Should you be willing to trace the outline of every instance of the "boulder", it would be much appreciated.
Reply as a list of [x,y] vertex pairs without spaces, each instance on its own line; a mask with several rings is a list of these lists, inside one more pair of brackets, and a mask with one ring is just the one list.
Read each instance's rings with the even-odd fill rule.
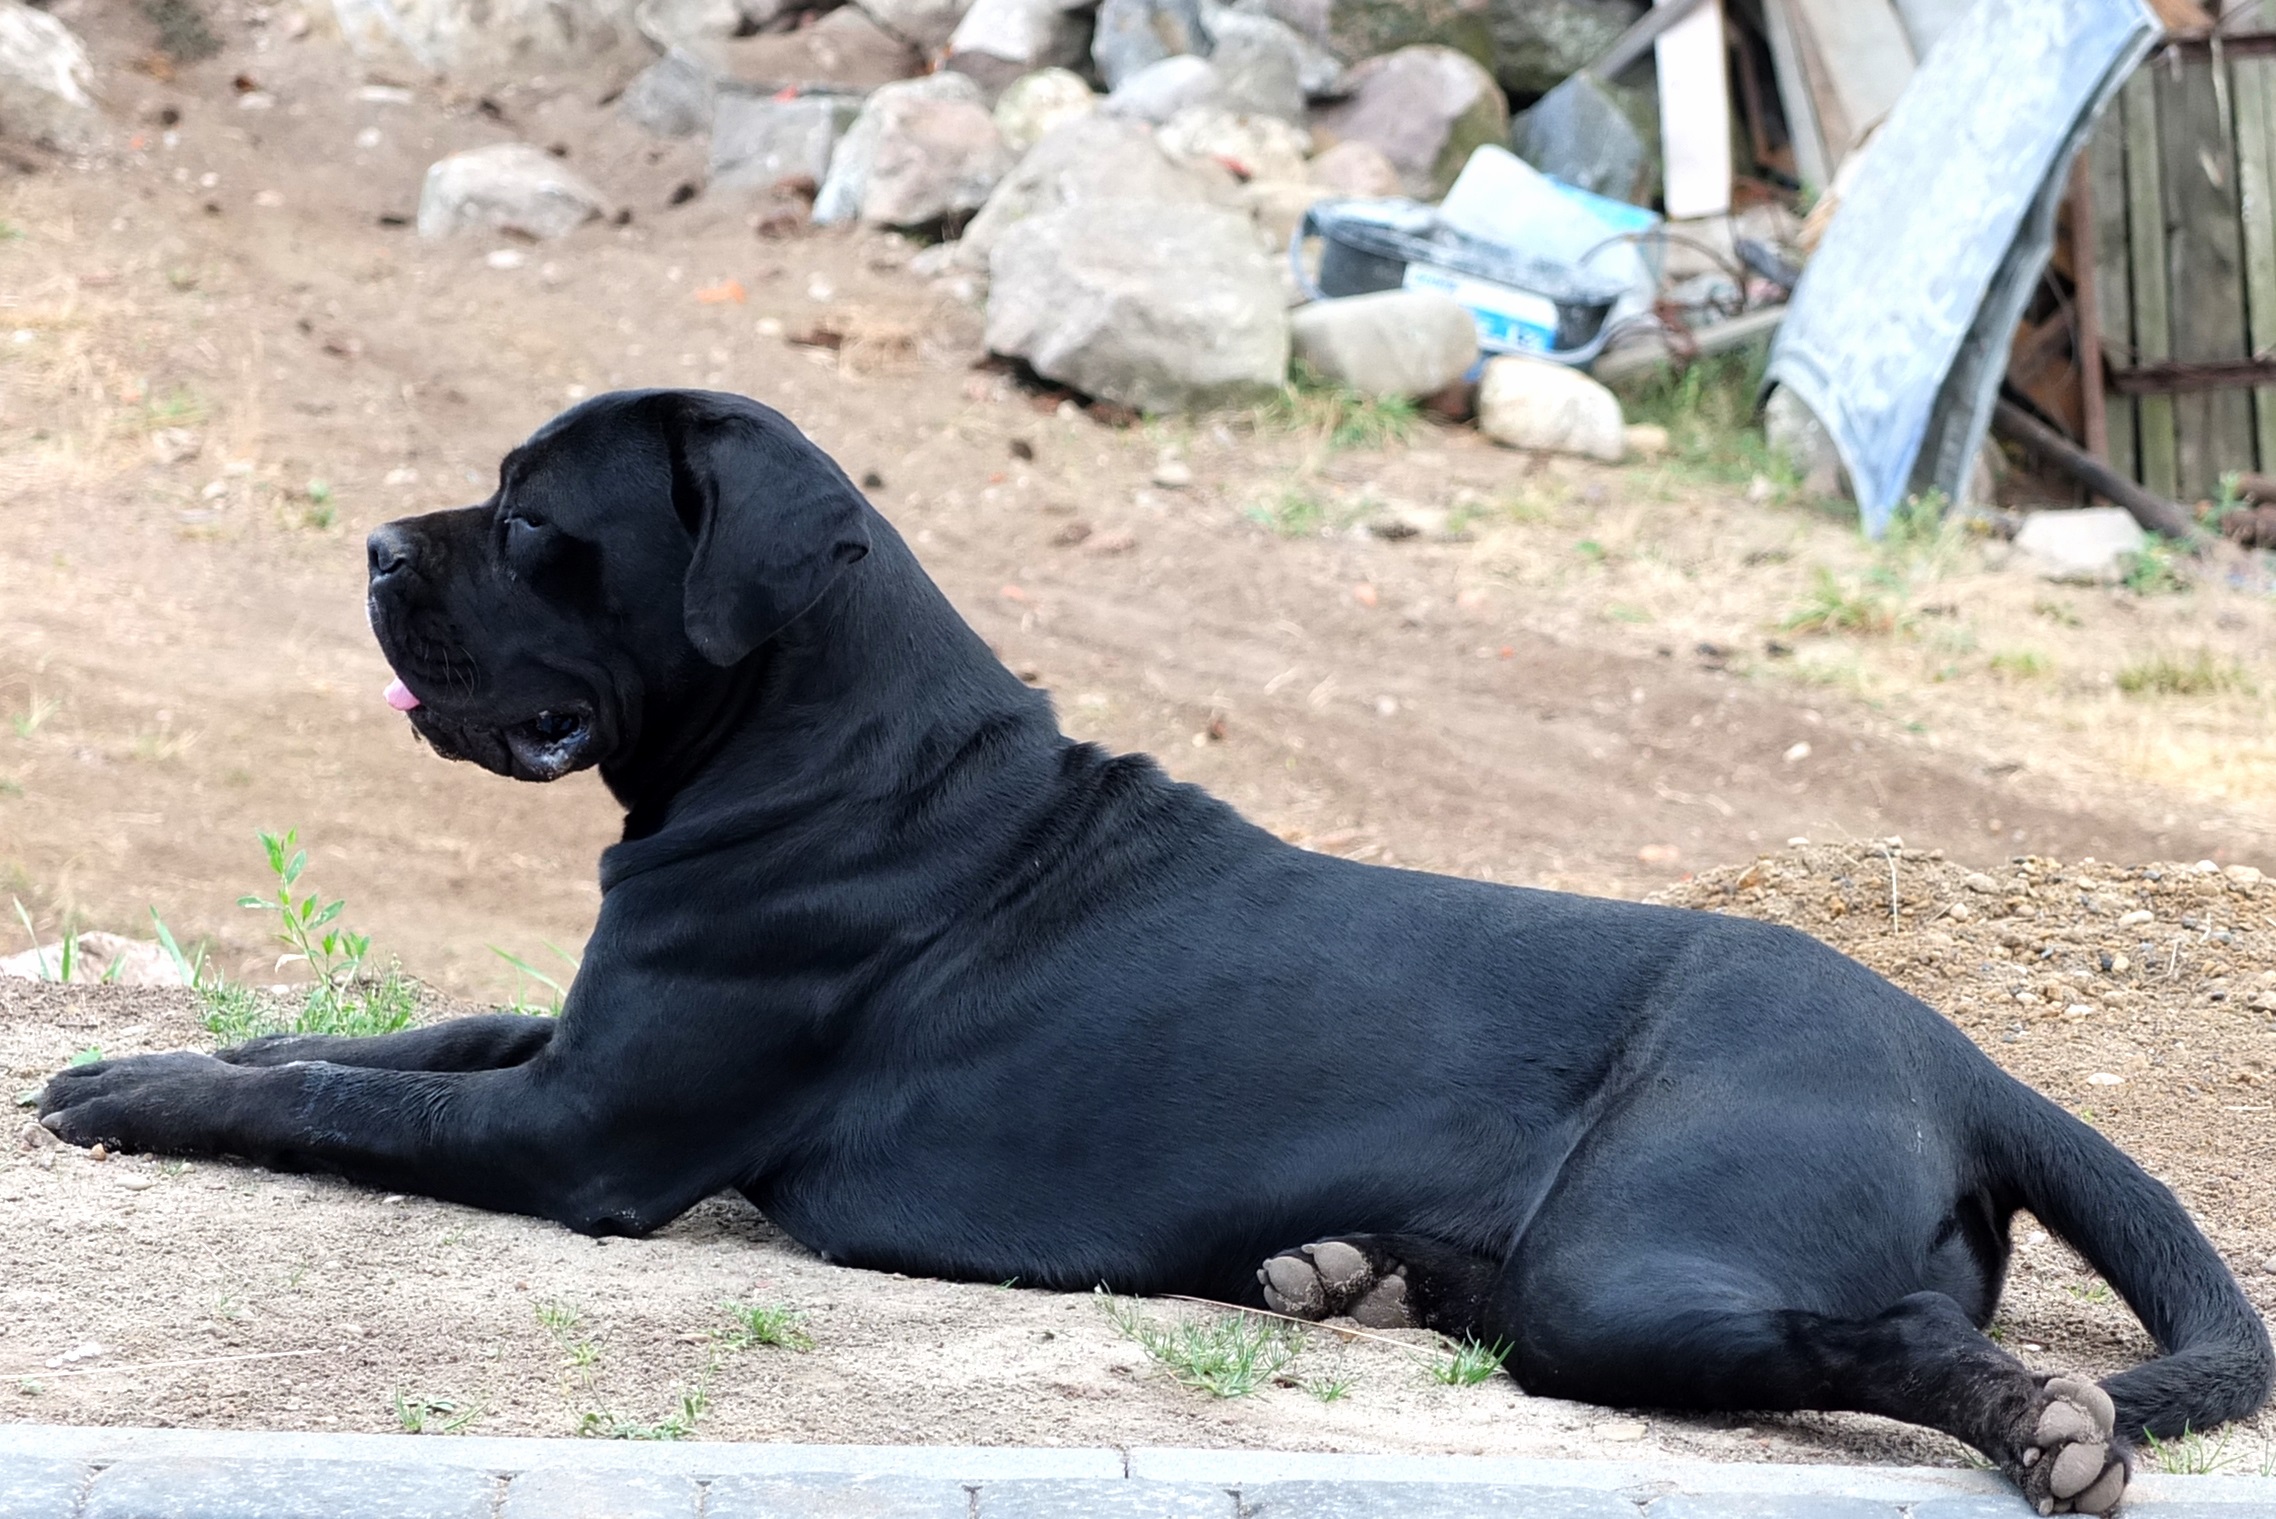
[[1240,13],[1268,16],[1291,27],[1311,42],[1325,49],[1331,45],[1333,0],[1234,0],[1231,9]]
[[1161,124],[1188,107],[1218,103],[1221,89],[1216,70],[1206,58],[1188,54],[1164,58],[1129,75],[1103,99],[1100,109],[1109,115]]
[[1186,108],[1161,127],[1155,137],[1161,148],[1177,159],[1215,162],[1242,180],[1308,182],[1307,161],[1312,145],[1311,133],[1273,115],[1238,115],[1219,106],[1208,105]]
[[1314,183],[1337,195],[1351,197],[1393,197],[1401,194],[1402,187],[1397,169],[1379,148],[1368,142],[1352,140],[1337,143],[1316,155],[1309,164],[1309,174]]
[[76,35],[58,19],[19,0],[0,0],[0,136],[44,143],[61,149],[91,147],[101,127],[93,95],[93,69],[86,50]]
[[997,101],[992,114],[1006,144],[1014,153],[1023,153],[1056,127],[1097,110],[1100,100],[1080,76],[1065,68],[1048,68],[1024,76],[1007,88]]
[[[864,218],[872,178],[888,131],[899,137],[915,118],[905,108],[917,102],[953,102],[980,110],[981,90],[971,79],[951,71],[885,85],[871,93],[825,160],[827,168],[814,205],[814,221],[827,225]],[[910,156],[895,150],[896,174],[919,172]]]
[[639,42],[635,0],[332,0],[342,36],[369,72],[383,76],[414,72],[478,79],[505,78],[544,66],[593,58]]
[[883,106],[874,160],[860,204],[859,219],[872,224],[896,227],[925,227],[948,219],[961,220],[978,209],[1015,160],[988,110],[975,100],[901,96]]
[[788,87],[803,92],[862,92],[921,73],[925,61],[914,47],[881,27],[856,5],[842,5],[811,24],[788,32],[768,32],[688,49],[720,76],[722,83],[743,86],[749,93],[776,94]]
[[1203,23],[1200,0],[1101,0],[1090,53],[1099,76],[1110,91],[1117,90],[1135,74],[1170,57],[1206,55],[1212,42]]
[[1624,421],[1619,402],[1607,388],[1583,373],[1549,361],[1517,356],[1500,356],[1486,363],[1476,401],[1479,430],[1498,444],[1529,451],[1569,453],[1617,464],[1625,455]]
[[1238,190],[1238,203],[1251,214],[1265,249],[1275,255],[1276,265],[1284,280],[1284,304],[1293,305],[1306,298],[1286,260],[1286,249],[1307,212],[1318,203],[1331,197],[1330,192],[1309,180],[1259,179],[1242,184]]
[[1030,216],[1005,231],[991,254],[986,336],[992,351],[1025,360],[1037,373],[1097,397],[1149,412],[1191,411],[1252,400],[1282,383],[1290,353],[1288,321],[1273,263],[1258,247],[1247,216],[1200,205],[1119,201],[1076,204]]
[[1350,70],[1345,80],[1348,97],[1316,113],[1313,124],[1322,136],[1333,141],[1364,141],[1380,149],[1396,168],[1409,194],[1425,199],[1442,197],[1476,147],[1501,143],[1508,133],[1507,104],[1492,76],[1470,57],[1447,47],[1424,45],[1369,59]]
[[528,143],[508,142],[451,155],[431,165],[425,177],[417,217],[417,231],[421,237],[438,238],[469,230],[509,231],[540,239],[560,238],[605,210],[605,197],[561,160]]
[[1321,54],[1292,29],[1273,18],[1219,10],[1209,21],[1212,40],[1209,61],[1216,74],[1219,103],[1234,111],[1300,121],[1304,117],[1308,95],[1332,87],[1342,72],[1330,58],[1325,71],[1306,65]]
[[617,103],[620,113],[654,135],[670,138],[688,137],[704,130],[712,121],[716,107],[716,81],[710,70],[684,51],[674,49],[636,76],[625,88]]
[[1357,60],[1388,54],[1412,45],[1431,44],[1455,48],[1491,69],[1495,50],[1491,18],[1480,0],[1330,0],[1328,46],[1345,58]]
[[1165,154],[1151,129],[1140,123],[1096,114],[1064,124],[1039,141],[1000,183],[966,229],[959,245],[961,261],[984,264],[989,260],[996,239],[1016,224],[1036,214],[1094,202],[1135,201],[1155,204],[1230,205],[1234,199],[1232,177],[1209,165],[1187,167]]
[[1294,356],[1325,381],[1371,396],[1430,396],[1463,377],[1478,357],[1478,335],[1468,311],[1437,291],[1391,290],[1349,298],[1314,302],[1299,309],[1290,317]]
[[785,0],[640,0],[633,14],[635,26],[656,46],[668,51],[752,33],[773,21],[787,8]]
[[1656,155],[1611,89],[1583,72],[1568,85],[1543,97],[1517,124],[1510,142],[1517,155],[1544,173],[1569,184],[1621,201],[1635,202],[1645,185],[1644,174]]
[[1490,0],[1486,13],[1493,51],[1491,65],[1502,87],[1517,95],[1539,95],[1594,62],[1648,6],[1645,0]]
[[856,4],[882,28],[900,38],[922,53],[930,55],[945,47],[973,0],[855,0]]
[[1798,480],[1804,493],[1820,500],[1838,500],[1849,495],[1845,470],[1831,435],[1811,410],[1786,386],[1774,388],[1765,402],[1763,421],[1767,451]]
[[1091,14],[1086,0],[974,0],[949,40],[948,66],[975,78],[991,95],[999,93],[1019,77],[1042,68],[1077,66],[1087,55],[1091,41]]
[[802,180],[821,186],[834,165],[834,152],[863,104],[851,95],[812,94],[786,99],[724,90],[718,97],[712,125],[709,167],[710,185],[720,189],[771,189],[784,182]]
[[2060,582],[2109,583],[2123,578],[2131,557],[2145,551],[2148,536],[2130,514],[2117,507],[2034,511],[2026,516],[2013,542],[2016,552],[2026,565],[2043,578]]

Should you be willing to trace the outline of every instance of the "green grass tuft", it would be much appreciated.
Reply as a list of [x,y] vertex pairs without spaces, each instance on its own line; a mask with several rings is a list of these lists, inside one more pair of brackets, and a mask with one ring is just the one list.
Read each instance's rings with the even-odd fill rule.
[[2252,692],[2254,686],[2241,667],[2231,660],[2217,658],[2208,650],[2200,649],[2185,658],[2158,654],[2127,664],[2119,670],[2115,679],[2120,690],[2130,695],[2204,695]]
[[1222,1399],[1249,1395],[1285,1369],[1297,1356],[1297,1347],[1287,1326],[1246,1314],[1230,1313],[1205,1318],[1181,1317],[1166,1324],[1145,1316],[1132,1302],[1102,1294],[1104,1309],[1114,1327],[1166,1368],[1180,1384]]
[[732,1321],[732,1327],[723,1335],[723,1343],[730,1349],[773,1347],[802,1352],[812,1349],[815,1343],[805,1328],[807,1314],[786,1305],[747,1303],[728,1301],[719,1305]]
[[1449,1386],[1471,1386],[1483,1382],[1499,1371],[1514,1346],[1506,1341],[1499,1341],[1490,1347],[1473,1340],[1454,1342],[1430,1367],[1433,1380]]

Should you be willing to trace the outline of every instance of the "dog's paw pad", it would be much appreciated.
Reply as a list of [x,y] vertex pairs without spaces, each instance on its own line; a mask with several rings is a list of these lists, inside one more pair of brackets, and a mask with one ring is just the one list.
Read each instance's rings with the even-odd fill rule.
[[2044,1385],[2045,1399],[2021,1456],[2025,1494],[2040,1514],[2072,1513],[2101,1516],[2112,1512],[2123,1495],[2128,1477],[2126,1450],[2115,1434],[2116,1410],[2107,1393],[2088,1379],[2055,1376]]
[[[1342,1240],[1320,1241],[1267,1259],[1258,1272],[1267,1306],[1274,1311],[1310,1321],[1356,1313],[1358,1306],[1383,1294],[1391,1281],[1398,1281],[1395,1305],[1403,1323],[1405,1312],[1405,1282],[1396,1278],[1380,1278],[1365,1252]],[[1376,1311],[1390,1313],[1395,1299],[1386,1297]]]
[[1417,1327],[1409,1305],[1406,1279],[1399,1275],[1392,1275],[1381,1280],[1349,1308],[1349,1317],[1364,1327],[1376,1329],[1396,1329]]

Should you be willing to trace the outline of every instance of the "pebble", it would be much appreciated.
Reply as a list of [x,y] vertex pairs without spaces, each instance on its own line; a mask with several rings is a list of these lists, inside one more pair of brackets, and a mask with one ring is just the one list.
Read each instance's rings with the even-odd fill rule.
[[134,1191],[147,1190],[156,1184],[153,1177],[139,1175],[124,1175],[119,1178],[119,1185],[127,1190]]
[[2086,1080],[2089,1085],[2105,1087],[2113,1087],[2124,1084],[2125,1078],[2114,1073],[2098,1072],[2088,1076]]
[[1806,741],[1798,741],[1783,752],[1782,758],[1785,763],[1794,764],[1808,758],[1812,752],[1812,746]]
[[1648,1426],[1639,1421],[1612,1421],[1594,1426],[1592,1433],[1599,1439],[1610,1442],[1629,1442],[1641,1440],[1649,1433]]
[[95,1162],[103,1162],[108,1160],[109,1153],[105,1146],[98,1142],[91,1147],[88,1152],[88,1158]]
[[1188,487],[1193,483],[1194,475],[1191,467],[1181,460],[1171,458],[1163,460],[1157,464],[1151,475],[1152,484],[1166,488],[1179,489]]
[[2119,927],[2131,927],[2154,922],[2154,914],[2148,910],[2138,909],[2123,914],[2118,921]]
[[1998,885],[1995,879],[1981,872],[1966,875],[1964,883],[1969,890],[1978,893],[1992,893],[1997,891]]
[[2063,1015],[2067,1018],[2084,1018],[2092,1015],[2094,1011],[2092,1005],[2082,1002],[2069,1004],[2065,1007]]

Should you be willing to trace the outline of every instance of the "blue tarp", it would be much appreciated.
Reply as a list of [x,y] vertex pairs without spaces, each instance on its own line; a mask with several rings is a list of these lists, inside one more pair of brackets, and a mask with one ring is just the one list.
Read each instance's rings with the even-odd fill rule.
[[2052,249],[2055,215],[2073,160],[2110,97],[2146,56],[2160,30],[2141,0],[1982,0],[1940,36],[1873,139],[1779,326],[1767,381],[1790,387],[1828,429],[1852,481],[1867,532],[1877,538],[1905,496],[1935,488],[1959,502],[1988,426],[2013,333]]

